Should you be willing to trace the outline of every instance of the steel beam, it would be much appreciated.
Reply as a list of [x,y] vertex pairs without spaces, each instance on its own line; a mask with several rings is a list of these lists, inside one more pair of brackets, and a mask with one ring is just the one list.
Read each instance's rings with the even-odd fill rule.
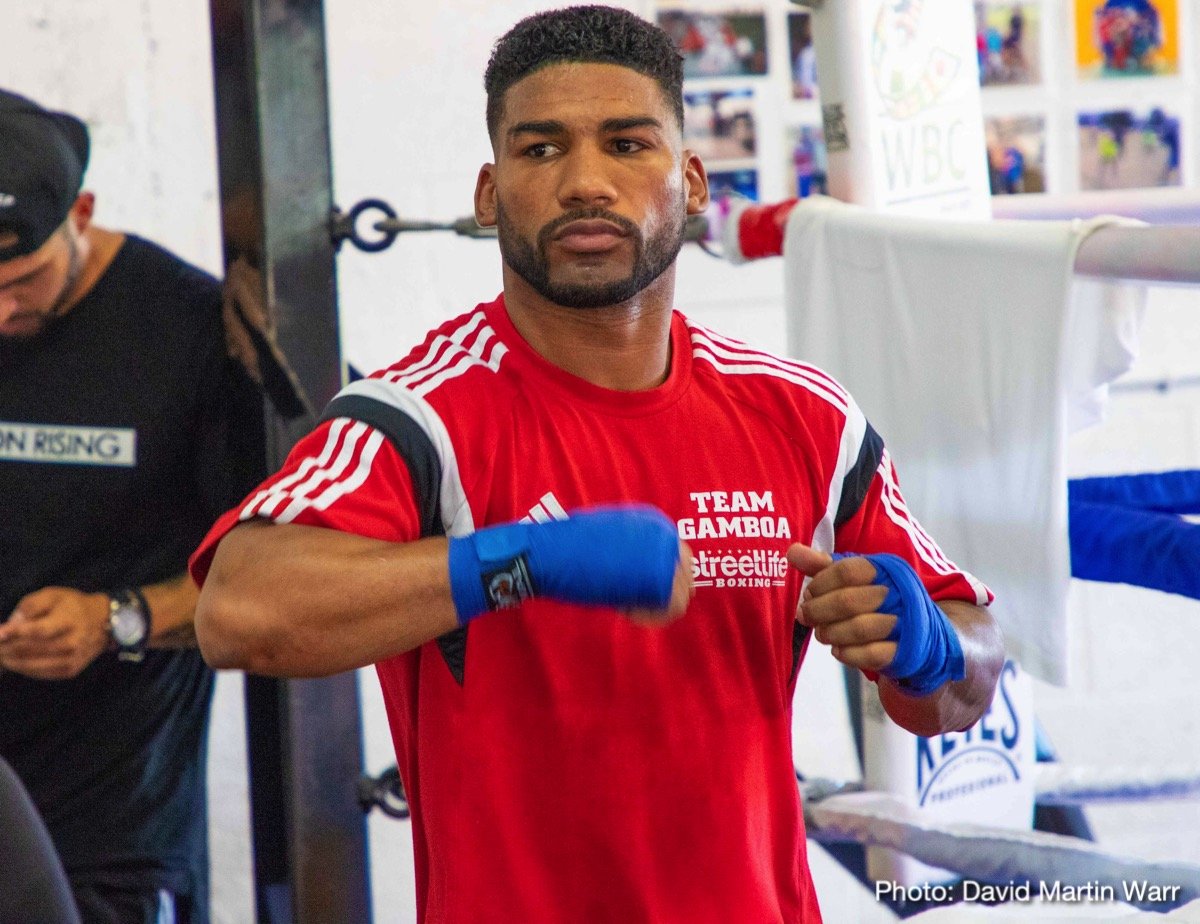
[[[320,409],[341,387],[344,372],[339,352],[334,254],[328,225],[333,203],[322,0],[210,0],[222,216],[226,264],[242,258],[261,271],[264,300],[277,310],[277,341],[310,404]],[[257,918],[260,924],[316,924],[371,921],[365,818],[356,800],[356,785],[363,761],[357,678],[352,673],[321,680],[285,681],[247,676],[246,686]],[[267,433],[271,466],[277,467],[292,444],[313,425],[309,414],[286,423],[273,414]]]

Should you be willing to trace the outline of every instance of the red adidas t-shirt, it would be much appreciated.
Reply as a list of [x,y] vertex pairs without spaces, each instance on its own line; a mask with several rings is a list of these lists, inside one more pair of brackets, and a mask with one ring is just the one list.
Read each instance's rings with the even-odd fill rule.
[[673,518],[693,550],[696,595],[686,615],[665,628],[635,626],[615,611],[538,600],[475,620],[469,627],[378,664],[399,766],[412,809],[419,919],[425,922],[587,922],[721,924],[819,921],[792,758],[790,714],[795,675],[809,634],[794,618],[803,576],[786,565],[783,552],[796,540],[827,550],[897,553],[914,565],[933,597],[989,602],[988,589],[949,562],[906,509],[888,454],[849,396],[832,378],[810,366],[764,354],[673,316],[671,375],[649,391],[622,394],[592,385],[545,362],[517,334],[500,299],[442,325],[399,364],[347,387],[331,404],[324,423],[296,446],[283,469],[216,525],[193,559],[193,575],[202,581],[218,541],[240,520],[256,517],[339,529],[396,542],[440,534],[461,535],[490,524],[564,517],[575,508],[629,501],[653,503]]

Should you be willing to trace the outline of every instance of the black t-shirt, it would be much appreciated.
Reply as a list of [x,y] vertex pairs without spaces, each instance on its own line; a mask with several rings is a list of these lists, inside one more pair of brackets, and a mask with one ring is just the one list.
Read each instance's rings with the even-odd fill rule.
[[[68,586],[92,593],[157,582],[183,573],[187,558],[218,514],[235,503],[261,478],[262,402],[254,388],[225,355],[218,282],[153,244],[130,235],[92,292],[32,341],[0,341],[0,621],[8,618],[21,596],[46,586]],[[37,681],[7,671],[0,675],[0,754],[15,768],[42,814],[73,881],[163,887],[190,894],[202,886],[207,864],[204,753],[213,677],[196,649],[151,649],[141,663],[125,662],[106,652],[72,681]]]

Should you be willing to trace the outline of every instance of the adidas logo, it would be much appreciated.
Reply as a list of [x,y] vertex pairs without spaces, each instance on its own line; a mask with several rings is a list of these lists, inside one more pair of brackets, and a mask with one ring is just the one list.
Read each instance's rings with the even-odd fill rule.
[[548,492],[540,498],[539,502],[530,509],[528,514],[518,522],[525,524],[544,523],[553,520],[568,520],[568,515],[552,492]]

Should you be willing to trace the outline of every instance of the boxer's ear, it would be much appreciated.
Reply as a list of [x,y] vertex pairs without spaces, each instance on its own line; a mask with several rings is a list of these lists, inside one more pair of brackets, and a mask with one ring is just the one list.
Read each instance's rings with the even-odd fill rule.
[[480,227],[493,227],[496,223],[496,189],[494,176],[495,172],[495,164],[485,163],[479,170],[474,197],[475,220]]
[[687,215],[700,215],[707,209],[710,202],[709,185],[706,170],[700,158],[693,152],[685,149],[683,167],[686,196]]

